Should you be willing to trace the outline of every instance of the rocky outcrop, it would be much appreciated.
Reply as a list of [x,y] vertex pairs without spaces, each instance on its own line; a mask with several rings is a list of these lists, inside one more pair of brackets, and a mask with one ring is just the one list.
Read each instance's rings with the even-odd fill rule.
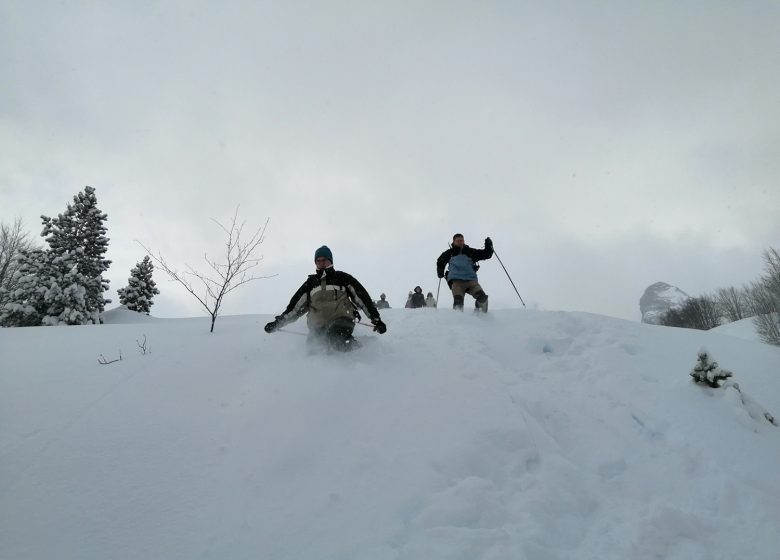
[[640,309],[643,323],[658,324],[660,316],[671,308],[680,308],[690,296],[680,289],[664,282],[656,282],[647,288],[640,299]]

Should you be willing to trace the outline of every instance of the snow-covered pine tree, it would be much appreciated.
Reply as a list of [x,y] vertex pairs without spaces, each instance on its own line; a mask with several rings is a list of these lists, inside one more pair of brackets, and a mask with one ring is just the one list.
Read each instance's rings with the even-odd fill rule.
[[154,266],[148,254],[142,261],[137,263],[135,267],[131,270],[131,274],[126,287],[118,290],[120,298],[120,303],[125,306],[130,310],[149,314],[151,306],[153,305],[153,296],[160,293],[152,277]]
[[51,252],[56,257],[69,253],[76,261],[77,271],[84,281],[86,309],[87,313],[86,322],[98,323],[100,314],[111,300],[103,298],[103,292],[108,290],[109,280],[103,278],[102,274],[108,270],[111,261],[102,257],[107,251],[109,239],[105,236],[107,229],[104,224],[107,215],[98,209],[94,188],[87,186],[73,198],[73,204],[68,204],[65,212],[54,218],[42,216],[44,227],[41,235],[45,236]]
[[733,376],[732,372],[720,368],[717,362],[713,360],[711,362],[711,357],[706,349],[702,348],[699,352],[697,362],[690,375],[696,383],[704,383],[713,388],[721,388],[721,382]]
[[56,256],[51,250],[36,250],[22,252],[19,256],[19,269],[16,273],[17,281],[15,290],[11,294],[9,301],[0,313],[0,326],[76,325],[87,323],[90,315],[85,301],[87,280],[78,271],[76,256],[69,251]]

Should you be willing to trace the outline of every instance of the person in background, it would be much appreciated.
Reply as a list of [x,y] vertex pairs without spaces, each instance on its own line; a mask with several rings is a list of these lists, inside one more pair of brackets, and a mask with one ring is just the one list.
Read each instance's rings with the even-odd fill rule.
[[386,294],[382,293],[381,295],[380,293],[380,298],[377,302],[376,300],[376,305],[377,309],[389,309],[390,307],[389,303],[386,299]]
[[426,306],[425,302],[425,298],[423,295],[422,289],[420,286],[416,286],[411,297],[411,308],[421,308]]

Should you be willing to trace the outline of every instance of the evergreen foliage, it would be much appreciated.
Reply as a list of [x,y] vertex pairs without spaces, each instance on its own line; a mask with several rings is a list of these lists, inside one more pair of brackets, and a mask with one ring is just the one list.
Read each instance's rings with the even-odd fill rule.
[[85,298],[88,315],[85,322],[99,323],[99,314],[111,300],[103,298],[103,294],[108,288],[109,281],[101,276],[107,270],[112,262],[103,257],[107,250],[109,240],[106,236],[107,229],[104,223],[108,216],[98,209],[94,188],[86,186],[83,191],[73,197],[73,203],[67,205],[66,211],[55,218],[41,216],[44,227],[42,233],[53,255],[58,258],[69,252],[75,260],[78,273],[84,278]]
[[120,303],[125,306],[130,310],[149,314],[151,306],[153,305],[153,296],[160,293],[152,277],[154,266],[148,255],[133,268],[127,286],[118,290],[120,298]]
[[694,381],[698,383],[704,383],[713,388],[721,388],[721,382],[733,376],[732,372],[720,368],[717,362],[711,359],[710,355],[706,349],[701,349],[698,354],[697,362],[690,374]]
[[19,269],[16,274],[17,285],[0,314],[0,323],[4,326],[75,325],[88,323],[90,314],[86,300],[88,282],[78,270],[76,256],[67,251],[57,255],[50,251],[37,249],[21,253],[19,257]]
[[12,289],[4,289],[5,302],[0,313],[0,326],[72,325],[96,323],[109,300],[103,298],[103,292],[108,289],[108,280],[102,277],[112,262],[102,257],[108,248],[107,228],[103,225],[108,216],[98,209],[95,190],[87,185],[84,190],[73,197],[73,203],[67,205],[66,211],[55,218],[41,216],[44,225],[42,234],[49,248],[20,251],[15,261]]

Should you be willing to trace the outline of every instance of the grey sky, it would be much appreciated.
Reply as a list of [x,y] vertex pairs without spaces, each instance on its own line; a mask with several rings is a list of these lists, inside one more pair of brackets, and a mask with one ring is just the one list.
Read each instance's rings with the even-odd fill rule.
[[[762,249],[780,245],[780,4],[776,2],[114,2],[5,2],[0,3],[0,220],[22,216],[31,231],[40,232],[39,214],[57,214],[85,184],[96,188],[100,207],[109,214],[112,298],[143,254],[135,238],[159,250],[172,262],[200,265],[202,251],[217,252],[222,240],[209,218],[228,219],[239,203],[241,216],[255,227],[271,216],[261,273],[279,275],[242,288],[226,303],[226,312],[279,312],[312,267],[313,250],[324,242],[333,248],[336,267],[356,275],[376,298],[383,290],[396,307],[415,284],[436,292],[434,260],[457,230],[475,247],[489,234],[527,303],[549,309],[577,309],[638,320],[638,301],[645,287],[660,279],[693,293],[752,280],[760,273]],[[156,273],[162,291],[152,313],[162,316],[197,314],[194,299]],[[520,305],[496,260],[483,266],[479,276],[495,307]],[[452,301],[444,286],[442,303]]]

